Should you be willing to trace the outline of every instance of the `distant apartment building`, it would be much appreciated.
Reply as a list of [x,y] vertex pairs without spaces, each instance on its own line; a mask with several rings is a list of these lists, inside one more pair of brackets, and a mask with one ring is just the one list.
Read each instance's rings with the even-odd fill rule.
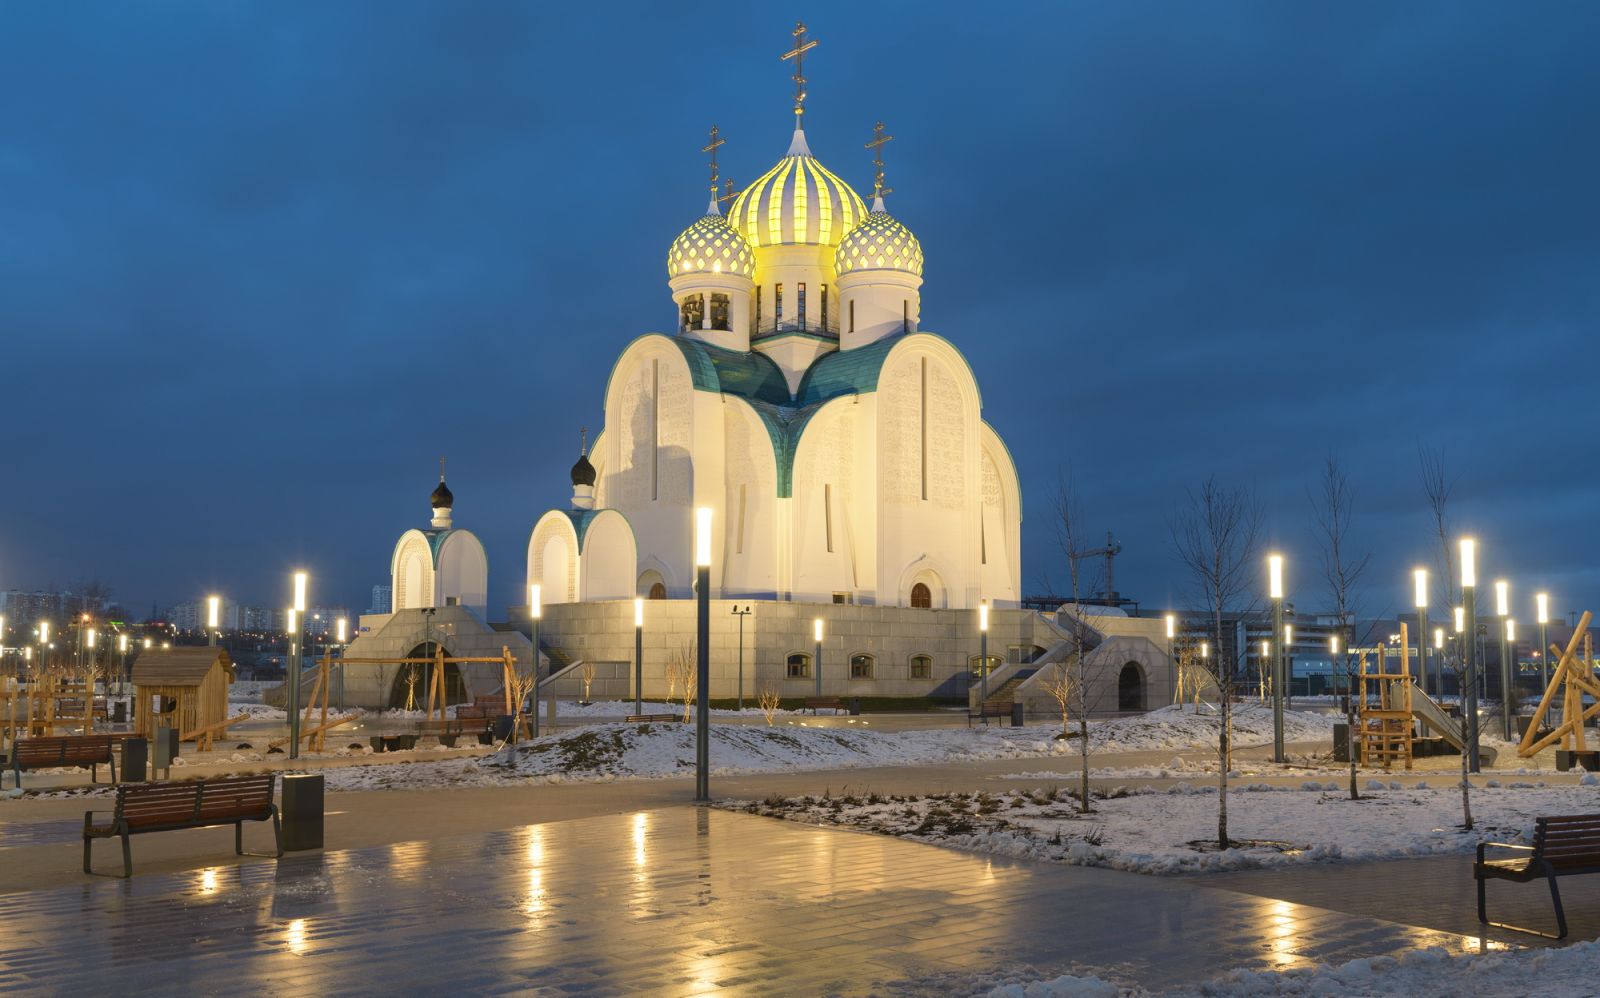
[[366,612],[370,614],[386,614],[392,612],[393,598],[392,585],[374,585],[372,589],[370,606]]
[[6,618],[8,626],[30,626],[41,620],[62,621],[86,612],[97,616],[104,610],[104,598],[97,596],[89,596],[69,591],[38,590],[34,591],[10,590],[0,592],[0,611]]

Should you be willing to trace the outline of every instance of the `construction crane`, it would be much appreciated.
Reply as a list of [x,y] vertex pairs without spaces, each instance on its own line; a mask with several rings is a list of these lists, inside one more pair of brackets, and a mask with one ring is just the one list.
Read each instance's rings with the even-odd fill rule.
[[1122,551],[1122,546],[1114,540],[1112,533],[1108,530],[1105,547],[1096,549],[1074,552],[1069,556],[1075,562],[1090,558],[1105,557],[1105,582],[1103,591],[1098,595],[1108,605],[1115,605],[1119,598],[1114,585],[1114,557]]

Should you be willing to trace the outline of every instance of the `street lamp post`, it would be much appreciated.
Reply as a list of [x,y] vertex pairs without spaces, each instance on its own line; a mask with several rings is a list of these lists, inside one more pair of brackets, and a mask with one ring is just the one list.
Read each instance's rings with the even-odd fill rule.
[[819,617],[814,619],[814,656],[813,663],[814,685],[814,696],[820,698],[822,693],[822,654],[823,620]]
[[1466,688],[1463,697],[1463,708],[1469,752],[1469,765],[1472,773],[1479,772],[1478,670],[1476,608],[1476,544],[1473,538],[1462,538],[1459,543],[1463,598]]
[[634,603],[635,648],[634,661],[634,688],[636,703],[635,713],[642,716],[642,631],[644,612],[644,598],[635,597]]
[[988,693],[987,677],[989,671],[987,649],[987,643],[989,608],[986,601],[980,603],[978,608],[979,618],[980,642],[980,708],[987,701]]
[[348,619],[342,616],[336,619],[336,643],[341,647],[341,658],[338,668],[338,701],[341,712],[345,709],[345,700],[344,665],[343,661],[344,649],[348,642]]
[[214,595],[207,598],[207,618],[208,646],[215,647],[217,643],[217,631],[220,625],[220,598]]
[[1496,612],[1499,619],[1499,663],[1502,688],[1501,707],[1504,737],[1508,742],[1516,739],[1514,712],[1516,708],[1515,675],[1510,658],[1508,641],[1510,630],[1509,603],[1509,581],[1503,579],[1495,581],[1496,603]]
[[1418,665],[1422,678],[1424,694],[1431,692],[1436,697],[1441,691],[1440,684],[1434,683],[1430,691],[1429,671],[1427,666],[1428,602],[1428,571],[1423,568],[1417,568],[1413,570],[1414,590],[1414,604],[1418,620],[1417,637]]
[[1549,620],[1548,607],[1549,598],[1547,593],[1540,592],[1536,594],[1536,617],[1538,625],[1539,641],[1539,657],[1541,669],[1541,688],[1547,689],[1549,681],[1548,672],[1548,652],[1547,625]]
[[696,510],[695,548],[697,607],[696,786],[696,802],[710,802],[709,781],[709,725],[710,671],[709,667],[711,562],[712,558],[712,508],[699,506]]
[[738,671],[737,700],[738,710],[742,713],[744,708],[743,697],[743,636],[744,618],[752,612],[753,606],[747,605],[742,608],[734,606],[732,610],[733,615],[737,616],[739,621],[738,636]]
[[[532,681],[531,698],[532,696],[531,711],[532,716],[531,731],[533,738],[540,738],[540,668],[539,629],[542,616],[542,593],[540,584],[532,584],[529,588],[529,603]],[[517,733],[512,731],[511,736],[514,744],[517,739]]]
[[1174,660],[1174,642],[1176,634],[1176,614],[1166,613],[1165,618],[1166,651],[1169,670],[1169,689],[1174,703],[1178,702],[1176,668]]
[[1283,616],[1283,556],[1276,554],[1268,556],[1269,584],[1269,599],[1271,603],[1274,639],[1277,643],[1277,650],[1273,657],[1272,695],[1273,699],[1274,761],[1280,763],[1286,762],[1284,730],[1284,703],[1283,696],[1285,651],[1287,643],[1285,636]]
[[290,649],[290,664],[288,700],[289,712],[289,758],[296,759],[299,755],[301,688],[303,661],[303,638],[304,614],[306,609],[308,574],[303,571],[296,571],[292,576],[293,609],[289,615]]

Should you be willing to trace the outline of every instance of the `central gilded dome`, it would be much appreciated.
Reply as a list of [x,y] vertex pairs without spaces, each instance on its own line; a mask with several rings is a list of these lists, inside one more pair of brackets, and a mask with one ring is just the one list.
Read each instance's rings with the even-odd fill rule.
[[797,129],[787,155],[736,197],[728,219],[753,247],[804,244],[835,247],[868,214],[863,201],[849,186],[812,157],[802,131]]

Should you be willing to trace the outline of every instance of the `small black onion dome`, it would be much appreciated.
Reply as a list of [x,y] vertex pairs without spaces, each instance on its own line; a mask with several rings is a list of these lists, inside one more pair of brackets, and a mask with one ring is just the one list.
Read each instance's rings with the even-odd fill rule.
[[585,454],[581,454],[579,459],[571,468],[571,480],[574,487],[580,486],[593,487],[596,481],[597,475],[596,470]]
[[432,508],[453,508],[453,495],[442,479],[431,495],[431,502]]

